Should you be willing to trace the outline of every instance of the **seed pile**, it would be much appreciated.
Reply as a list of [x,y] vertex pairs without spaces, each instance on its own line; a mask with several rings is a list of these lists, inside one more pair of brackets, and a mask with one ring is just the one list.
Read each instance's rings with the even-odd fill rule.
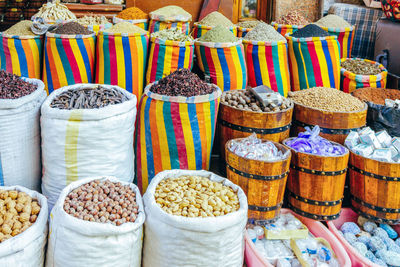
[[25,36],[35,36],[31,29],[32,23],[33,22],[28,20],[24,20],[22,21],[21,21],[12,26],[5,31],[4,30],[4,34],[10,35]]
[[181,96],[190,97],[200,95],[204,95],[213,93],[216,88],[208,84],[203,81],[195,74],[191,72],[187,69],[179,69],[174,72],[160,80],[159,80],[157,84],[153,84],[150,89],[151,92],[163,95],[172,96]]
[[260,41],[268,42],[275,41],[286,41],[286,39],[280,34],[271,26],[267,24],[262,22],[263,23],[260,23],[256,26],[250,31],[248,32],[244,38],[245,40]]
[[229,42],[235,42],[238,40],[236,36],[228,29],[227,28],[220,25],[218,25],[205,33],[205,34],[201,36],[198,40],[202,42],[214,42],[218,43]]
[[135,222],[138,214],[139,207],[136,202],[136,193],[127,185],[123,185],[119,182],[115,183],[107,180],[103,181],[96,180],[85,184],[71,191],[65,199],[63,207],[64,211],[72,216],[82,220],[101,223],[110,223],[117,226],[130,222]]
[[140,9],[136,7],[130,7],[118,13],[116,17],[127,20],[131,20],[146,19],[148,18],[148,14],[147,14]]
[[188,217],[211,217],[222,216],[238,210],[240,206],[238,197],[236,193],[233,189],[218,182],[212,181],[206,177],[198,176],[189,176],[185,175],[175,178],[170,178],[162,180],[157,186],[154,196],[157,203],[165,212],[174,215]]
[[322,18],[315,23],[317,25],[321,27],[326,27],[331,28],[329,27],[338,28],[346,28],[351,27],[351,24],[350,24],[345,20],[341,17],[336,15],[331,14]]
[[291,36],[297,38],[320,37],[326,37],[330,35],[324,30],[318,26],[314,24],[310,24],[306,26],[293,33]]
[[113,105],[122,103],[128,100],[128,99],[123,93],[116,89],[112,88],[107,88],[99,85],[99,86],[91,88],[82,88],[71,90],[66,91],[56,96],[53,100],[50,105],[51,108],[66,109],[70,110],[75,109],[88,109],[101,108],[109,105]]
[[38,85],[29,83],[21,79],[20,77],[2,70],[0,70],[0,99],[16,99],[30,94],[36,90]]
[[359,59],[348,59],[341,63],[341,67],[349,71],[358,75],[376,75],[382,72],[382,71],[379,66],[373,63],[364,61],[365,60]]
[[39,10],[33,17],[37,18],[41,18],[50,21],[55,21],[60,20],[64,21],[76,19],[76,16],[70,11],[66,5],[61,4],[59,0],[55,0],[54,2],[48,2],[42,6]]
[[124,22],[120,22],[114,25],[108,29],[104,30],[105,32],[116,33],[138,33],[142,34],[147,33],[146,31],[139,27],[131,23],[123,21]]
[[85,16],[81,18],[78,19],[77,22],[85,26],[92,25],[101,25],[105,24],[110,23],[108,19],[104,16],[92,15],[88,16]]
[[242,21],[237,24],[238,27],[247,28],[253,28],[260,23],[262,23],[262,21],[256,20],[245,20],[247,21]]
[[76,22],[70,22],[63,24],[58,27],[54,30],[51,32],[57,34],[76,35],[89,35],[93,33],[86,28],[80,24]]
[[301,26],[309,24],[311,22],[302,16],[298,11],[294,10],[289,12],[285,15],[281,16],[277,21],[276,19],[276,23],[280,24],[289,25],[294,25]]
[[165,29],[151,34],[153,35],[150,36],[166,40],[178,41],[182,42],[189,41],[193,41],[193,38],[189,35],[184,34],[181,29],[177,28],[171,28],[169,29]]
[[17,235],[22,233],[35,223],[40,212],[40,206],[38,202],[27,194],[23,192],[19,192],[15,190],[0,190],[0,243]]
[[346,112],[357,111],[361,110],[364,106],[363,102],[349,94],[343,92],[333,88],[317,87],[313,88],[307,89],[301,91],[293,92],[289,92],[289,96],[296,104],[300,104],[308,107],[327,111],[336,112]]
[[400,90],[391,89],[375,88],[368,87],[366,88],[362,88],[355,90],[352,94],[353,96],[358,98],[361,100],[376,103],[374,104],[385,105],[385,100],[388,99],[397,100],[395,99],[400,99]]
[[235,25],[226,17],[222,14],[216,11],[213,12],[209,14],[200,21],[199,24],[213,27],[219,25],[226,27],[234,27]]
[[184,17],[188,19],[189,20],[191,20],[192,17],[191,14],[186,11],[182,8],[178,6],[173,5],[169,5],[158,9],[149,13],[152,18],[153,16],[166,17]]

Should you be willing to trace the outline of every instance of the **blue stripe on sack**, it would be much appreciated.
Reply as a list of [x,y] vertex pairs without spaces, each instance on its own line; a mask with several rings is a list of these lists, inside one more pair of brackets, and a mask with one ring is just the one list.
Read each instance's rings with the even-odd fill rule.
[[180,168],[178,151],[177,152],[177,147],[175,133],[173,125],[171,110],[171,102],[164,102],[163,107],[163,112],[165,128],[166,133],[170,158],[171,169],[178,169]]
[[[130,42],[129,37],[125,36],[122,36],[122,43],[124,55],[125,67],[125,89],[132,93],[133,87],[132,82],[133,77],[132,76],[132,63],[130,46]],[[135,38],[133,38],[132,41],[135,41]],[[123,59],[118,59],[121,60]]]
[[[48,44],[48,39],[46,36],[45,41],[45,47],[44,58],[45,62],[47,83],[48,93],[50,94],[54,89],[54,87],[52,81],[52,76],[50,68],[50,64],[49,62],[48,55],[50,48],[50,44]],[[49,47],[46,46],[48,45]]]
[[196,104],[194,103],[189,103],[188,105],[187,103],[189,117],[193,138],[193,142],[194,146],[195,154],[196,169],[198,170],[202,169],[202,147],[201,142],[200,133],[196,108]]
[[150,183],[150,179],[154,177],[155,176],[154,161],[153,155],[152,140],[150,124],[150,117],[149,110],[151,105],[152,99],[148,97],[146,100],[145,107],[144,115],[145,135],[146,148],[147,162],[147,171],[149,179],[149,183]]
[[[77,43],[85,65],[87,76],[88,83],[91,83],[93,77],[91,71],[90,62],[86,48],[84,44],[84,39],[80,38],[81,39],[77,39]],[[93,38],[94,40],[94,37],[90,37]],[[95,41],[94,42],[95,44]]]
[[241,45],[236,45],[236,48],[238,55],[241,67],[242,75],[242,84],[240,88],[236,88],[239,89],[245,89],[245,88],[247,84],[247,74],[246,65],[244,57],[244,53],[242,50]]
[[215,121],[216,123],[215,116],[216,100],[215,99],[212,101],[210,101],[210,106],[211,124],[212,128],[211,143],[210,154],[208,155],[210,159],[211,158],[212,150],[212,145],[214,144],[215,130]]
[[1,160],[1,153],[0,156],[0,186],[4,186],[4,181],[3,172]]
[[257,85],[261,85],[263,84],[261,72],[259,61],[258,50],[258,45],[249,44],[253,47],[252,52],[252,57],[254,69],[256,81]]
[[179,54],[178,65],[178,69],[181,68],[185,67],[184,66],[185,56],[185,52],[186,46],[182,46],[184,47],[179,47]]
[[[329,43],[325,40],[322,40],[321,42],[325,57],[327,62],[329,78],[330,80],[330,87],[332,88],[336,88],[335,79],[333,72],[333,65],[331,55],[329,51],[328,44]],[[339,74],[340,76],[340,73]]]
[[67,82],[69,85],[75,84],[75,82],[70,63],[64,49],[64,47],[62,43],[62,39],[60,38],[56,38],[56,44],[57,50],[59,54],[64,70],[66,76]]
[[22,43],[20,39],[15,38],[14,41],[15,48],[17,53],[20,67],[21,76],[23,77],[27,77],[29,78],[28,66],[27,64],[26,55],[24,50],[22,46]]
[[163,44],[158,44],[159,46],[159,50],[157,62],[157,68],[155,80],[157,81],[163,78],[164,66],[166,54],[166,46]]
[[0,35],[0,61],[1,65],[0,66],[2,70],[6,70],[6,62],[5,53],[3,45],[3,39],[4,39],[2,35]]
[[[225,56],[224,48],[214,48],[217,49],[217,52],[221,67],[223,75],[224,86],[223,91],[230,90],[231,83],[230,78],[230,72]],[[233,89],[237,89],[239,88],[235,88]],[[220,77],[221,78],[216,78],[218,79],[222,78]]]

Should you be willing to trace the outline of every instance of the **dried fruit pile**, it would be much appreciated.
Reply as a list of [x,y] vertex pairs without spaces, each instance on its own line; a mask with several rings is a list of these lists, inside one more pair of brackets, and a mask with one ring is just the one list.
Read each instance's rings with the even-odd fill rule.
[[0,99],[16,99],[30,94],[36,90],[37,89],[37,85],[35,84],[29,83],[21,79],[20,77],[2,70],[0,70]]

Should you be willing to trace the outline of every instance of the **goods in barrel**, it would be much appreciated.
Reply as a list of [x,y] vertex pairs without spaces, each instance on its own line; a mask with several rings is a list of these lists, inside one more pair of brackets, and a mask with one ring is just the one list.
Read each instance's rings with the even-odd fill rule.
[[377,88],[367,87],[365,88],[361,88],[356,90],[351,94],[354,96],[364,101],[370,102],[381,105],[385,105],[385,99],[389,99],[393,100],[400,99],[400,90]]
[[169,40],[182,42],[189,41],[193,41],[193,38],[189,35],[184,34],[181,29],[177,28],[168,28],[170,29],[165,29],[151,34],[153,35],[150,36],[166,40]]
[[9,28],[5,31],[3,33],[8,35],[27,36],[35,36],[31,29],[32,23],[32,21],[28,20],[23,20],[15,24]]
[[62,4],[61,4],[59,0],[55,0],[54,2],[48,2],[42,6],[39,10],[33,17],[34,18],[41,18],[48,21],[55,21],[60,20],[64,21],[77,19],[76,18],[76,16],[70,11],[66,5]]
[[301,26],[309,24],[311,22],[302,16],[298,11],[294,10],[292,11],[291,11],[277,19],[275,22],[279,24],[290,25],[294,25]]
[[24,192],[20,192],[16,190],[4,190],[0,189],[0,243],[17,235],[20,234],[29,228],[36,220],[41,209],[38,201],[30,196]]
[[155,15],[155,16],[164,17],[184,17],[190,19],[192,18],[191,14],[186,11],[182,8],[178,6],[173,5],[169,5],[158,9],[154,11],[150,12],[150,16]]
[[7,72],[3,70],[0,70],[0,99],[16,99],[30,94],[36,90],[37,89],[37,85],[25,81],[18,76]]
[[286,39],[280,34],[271,26],[263,22],[256,25],[252,30],[248,32],[244,38],[245,40],[260,41],[264,42],[281,41],[286,41]]
[[219,25],[226,27],[233,27],[235,26],[229,19],[219,12],[217,11],[215,11],[210,13],[202,19],[199,23],[200,24],[205,26],[209,26],[213,27]]
[[75,21],[71,22],[68,22],[64,24],[62,24],[52,31],[50,32],[57,34],[76,35],[88,35],[93,33],[83,26],[77,22],[73,22]]
[[61,93],[54,98],[50,105],[51,108],[66,109],[70,110],[75,109],[88,109],[101,108],[109,105],[113,105],[123,103],[129,99],[121,92],[113,88],[109,88],[99,85],[95,87],[81,88],[72,90],[68,90]]
[[214,42],[218,43],[231,42],[236,42],[238,39],[230,30],[225,27],[218,25],[205,33],[205,34],[201,36],[198,40],[202,42]]
[[258,20],[245,20],[247,21],[242,21],[236,24],[238,27],[247,28],[253,28],[260,23],[262,23],[262,21]]
[[369,62],[365,61],[362,59],[347,59],[341,63],[341,67],[349,71],[358,75],[376,75],[382,72],[382,71],[378,64],[376,64]]
[[143,34],[148,32],[139,27],[131,23],[123,21],[124,22],[120,22],[114,25],[108,29],[104,30],[105,32],[114,33],[138,33]]
[[308,25],[300,29],[292,34],[291,36],[297,38],[319,37],[325,37],[329,36],[329,33],[328,33],[324,30],[318,26],[314,24],[308,24]]
[[110,223],[117,226],[130,222],[135,222],[138,213],[139,207],[136,202],[136,194],[129,185],[124,185],[119,182],[113,182],[106,180],[96,180],[82,185],[70,192],[65,199],[63,206],[65,212],[79,219],[92,222],[105,223]]
[[85,15],[85,16],[78,19],[77,22],[85,26],[92,25],[101,25],[105,24],[110,23],[108,19],[104,16],[94,15]]
[[197,75],[191,72],[187,69],[182,68],[175,71],[169,75],[163,78],[156,83],[153,84],[150,88],[151,92],[163,95],[170,96],[179,96],[190,97],[194,96],[210,94],[214,92],[216,87],[214,87],[210,84],[206,83],[200,79]]
[[147,14],[140,9],[136,7],[132,7],[125,9],[118,13],[116,17],[127,20],[131,20],[146,19],[148,18],[148,14]]
[[163,180],[157,185],[154,196],[157,204],[166,212],[173,215],[188,217],[211,217],[222,216],[238,210],[240,206],[237,194],[233,189],[218,182],[214,181],[202,176],[183,175],[175,178],[168,178]]
[[351,24],[350,24],[345,20],[341,17],[333,14],[330,14],[326,16],[315,22],[315,24],[321,27],[334,28],[347,28],[351,27]]
[[289,92],[288,95],[294,102],[308,107],[332,112],[347,112],[358,111],[364,108],[364,104],[358,99],[348,94],[333,88],[317,87],[311,88],[295,92]]

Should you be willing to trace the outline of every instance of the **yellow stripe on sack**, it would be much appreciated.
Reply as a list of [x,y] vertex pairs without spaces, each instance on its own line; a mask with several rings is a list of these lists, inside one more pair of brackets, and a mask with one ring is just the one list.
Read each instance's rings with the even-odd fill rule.
[[[243,74],[241,73],[242,69],[240,63],[240,56],[237,50],[237,46],[232,46],[231,48],[230,46],[230,51],[233,63],[234,63],[234,65],[236,73],[236,87],[238,88],[232,88],[235,89],[242,89],[244,84],[243,78]],[[241,47],[238,44],[239,48]]]
[[82,83],[86,83],[88,82],[86,69],[82,55],[76,39],[71,39],[73,38],[69,39],[69,43],[75,59],[77,63]]
[[323,84],[323,86],[331,88],[333,86],[330,84],[330,80],[328,68],[326,59],[322,46],[322,42],[319,40],[314,42],[315,50],[318,59],[321,76]]
[[173,53],[173,46],[166,46],[165,52],[164,63],[163,73],[163,77],[167,75],[171,72],[172,59]]
[[214,64],[215,72],[217,74],[221,74],[216,77],[217,82],[217,86],[220,88],[224,88],[224,78],[222,74],[223,73],[222,69],[218,55],[217,49],[224,49],[222,48],[207,48],[206,46],[206,49],[210,49],[210,53]]
[[141,151],[141,155],[142,175],[142,187],[143,189],[147,188],[148,184],[148,176],[147,157],[146,148],[147,146],[151,146],[153,144],[146,144],[146,134],[145,121],[144,123],[145,117],[145,110],[146,102],[148,101],[148,97],[146,95],[141,103],[140,118],[140,129],[141,129],[139,133],[140,135],[140,140],[141,148],[140,146]]
[[9,38],[7,39],[9,51],[11,56],[12,68],[12,73],[20,76],[21,75],[21,71],[20,67],[18,54],[15,47],[14,39],[13,38]]
[[349,84],[349,93],[354,92],[352,91],[356,90],[357,86],[357,82],[355,81],[350,81]]
[[347,52],[348,54],[348,42],[349,36],[351,31],[345,31],[344,38],[343,36],[343,41],[341,45],[342,45],[342,49],[343,55],[342,53],[342,58],[346,58],[348,57]]
[[122,40],[122,36],[115,36],[114,40],[115,42],[115,46],[117,61],[117,74],[118,86],[123,87],[121,88],[126,89],[125,69],[125,61],[123,45]]
[[66,126],[65,147],[65,155],[66,177],[66,185],[69,185],[70,183],[78,180],[78,152],[77,152],[79,133],[79,128],[83,113],[82,110],[71,110],[71,114]]
[[210,106],[210,102],[204,102],[206,103],[202,103],[203,107],[205,123],[206,135],[207,154],[206,159],[207,169],[209,169],[210,164],[209,160],[210,160],[212,144],[211,142],[212,140],[212,131]]
[[280,69],[282,83],[284,96],[286,97],[288,92],[289,84],[287,84],[291,81],[288,79],[288,75],[289,73],[287,69],[286,63],[287,55],[285,58],[285,54],[287,54],[286,49],[286,46],[281,44],[278,44],[278,51],[279,67],[279,71]]
[[104,70],[104,47],[103,49],[104,41],[104,34],[99,34],[99,37],[97,41],[98,42],[97,45],[99,53],[98,52],[99,57],[97,60],[99,67],[98,74],[95,74],[98,76],[97,81],[98,83],[103,84],[104,84],[105,71]]
[[271,86],[270,81],[269,75],[269,71],[266,59],[266,49],[265,45],[261,44],[262,45],[258,45],[258,60],[261,72],[262,80],[264,85]]
[[68,85],[66,76],[62,63],[61,58],[60,58],[56,44],[56,38],[48,38],[48,40],[50,43],[52,56],[53,56],[55,66],[53,66],[56,70],[56,75],[58,76],[59,84],[60,87]]
[[[301,44],[302,43],[298,42],[299,50],[303,66],[304,71],[306,72],[304,76],[305,76],[306,81],[306,85],[308,89],[310,87],[309,84],[307,75],[307,71],[306,71],[307,69],[304,58],[303,53],[301,48]],[[300,79],[299,81],[299,87],[300,85]]]
[[179,103],[179,110],[184,138],[186,147],[186,151],[188,164],[188,169],[191,170],[195,170],[196,168],[196,164],[195,157],[192,155],[195,155],[195,151],[194,147],[193,136],[189,117],[188,104],[184,103]]
[[156,107],[156,120],[159,143],[161,154],[161,159],[168,159],[166,160],[161,160],[163,170],[167,170],[171,169],[171,165],[170,158],[168,143],[167,138],[163,112],[163,101],[155,100],[153,100],[157,102],[155,103]]
[[30,48],[32,53],[33,59],[40,59],[38,60],[34,60],[35,65],[34,69],[35,73],[35,77],[40,77],[40,62],[41,60],[39,56],[39,51],[37,43],[36,43],[35,39],[29,39],[28,42]]
[[375,75],[370,75],[369,77],[369,81],[370,87],[377,88],[377,76]]
[[184,64],[184,68],[189,68],[191,49],[191,46],[189,45],[187,46],[185,46],[185,53]]
[[[138,102],[143,92],[143,80],[145,69],[145,64],[144,60],[148,60],[146,59],[148,58],[144,59],[144,50],[142,42],[141,37],[133,37],[135,38],[136,46],[137,56],[139,60],[139,64],[138,69],[139,75],[137,76],[141,78],[137,81],[138,87],[137,86],[138,93]],[[136,87],[134,86],[133,86],[134,88]]]

